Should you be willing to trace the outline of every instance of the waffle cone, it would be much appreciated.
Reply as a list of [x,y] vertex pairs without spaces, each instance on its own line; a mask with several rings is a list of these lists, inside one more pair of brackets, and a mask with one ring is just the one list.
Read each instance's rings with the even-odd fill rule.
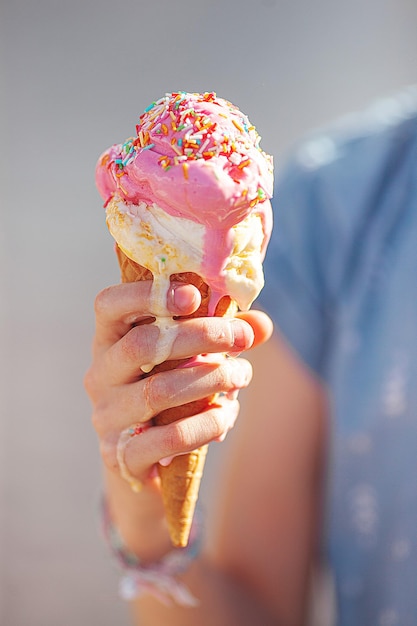
[[[192,452],[175,457],[169,465],[165,467],[158,465],[163,501],[170,537],[174,546],[183,547],[187,545],[204,467],[208,446],[206,445]],[[154,421],[157,425],[169,424],[179,419],[191,416],[201,412],[216,403],[216,395],[166,410],[155,416]],[[133,282],[153,279],[151,271],[130,259],[116,245],[116,250],[121,272],[121,282]],[[208,309],[210,293],[209,287],[197,274],[188,272],[171,275],[171,280],[191,284],[197,287],[201,294],[201,305],[190,317],[204,317],[208,315]],[[215,311],[215,317],[233,316],[237,310],[237,305],[230,297],[224,296],[219,302]],[[151,370],[150,374],[173,369],[180,364],[181,360],[171,360],[156,366]]]

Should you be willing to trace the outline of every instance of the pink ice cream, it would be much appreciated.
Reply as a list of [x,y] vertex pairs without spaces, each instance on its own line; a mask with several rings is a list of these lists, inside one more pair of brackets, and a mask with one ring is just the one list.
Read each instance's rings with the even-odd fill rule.
[[[143,225],[147,222],[146,209],[156,211],[156,224],[166,219],[165,229],[176,220],[175,237],[180,232],[192,231],[195,247],[201,234],[201,254],[189,253],[193,258],[192,267],[180,267],[179,271],[195,271],[210,285],[214,307],[220,297],[227,294],[234,298],[242,309],[247,309],[263,285],[263,276],[259,277],[259,267],[254,274],[245,257],[246,252],[252,253],[258,247],[259,264],[263,260],[272,227],[272,212],[270,202],[273,186],[272,158],[261,150],[259,136],[247,117],[228,101],[217,97],[214,93],[195,94],[179,92],[170,94],[151,104],[141,116],[136,129],[138,135],[110,148],[99,158],[96,170],[96,183],[107,208],[109,228],[123,250],[137,262],[155,272],[155,266],[150,257],[159,257],[159,270],[162,262],[170,265],[165,253],[159,253],[153,240],[150,244],[149,264],[143,257],[143,249],[137,255],[130,233],[127,241],[123,242],[126,215],[132,220],[138,241]],[[262,230],[255,242],[248,232],[252,230]],[[157,238],[160,243],[163,236],[160,232]],[[179,267],[170,266],[170,270],[177,271]]]

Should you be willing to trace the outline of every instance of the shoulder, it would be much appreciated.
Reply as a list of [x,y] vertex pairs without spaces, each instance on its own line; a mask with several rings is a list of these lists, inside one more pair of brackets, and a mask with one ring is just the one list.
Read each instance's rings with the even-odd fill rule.
[[324,341],[334,318],[334,309],[354,270],[363,270],[353,261],[365,244],[371,249],[379,248],[378,238],[395,222],[393,214],[401,211],[402,202],[401,195],[410,187],[403,183],[406,177],[415,177],[417,141],[417,89],[410,89],[394,98],[379,101],[364,112],[351,115],[325,129],[313,133],[296,148],[277,178],[273,202],[274,212],[274,227],[265,263],[266,286],[260,300],[308,364],[319,370]]
[[333,162],[349,160],[358,156],[366,158],[370,153],[374,156],[381,156],[392,148],[399,141],[410,139],[412,129],[417,123],[417,86],[412,86],[393,96],[378,100],[362,111],[350,113],[321,129],[311,132],[294,151],[295,160],[301,168],[308,170],[324,170]]
[[312,197],[320,196],[321,204],[332,208],[330,218],[349,205],[349,217],[354,220],[355,214],[354,207],[362,204],[367,197],[367,192],[378,184],[382,176],[386,175],[395,163],[400,155],[404,155],[417,144],[417,87],[411,87],[395,96],[377,101],[364,111],[348,115],[322,129],[314,131],[295,148],[285,167],[279,174],[276,187],[275,201],[276,213],[288,212],[283,203],[288,193],[303,190]]
[[[350,115],[324,129],[311,134],[295,151],[278,176],[273,201],[275,226],[270,248],[286,255],[310,255],[310,260],[316,267],[316,279],[323,278],[321,260],[327,269],[329,259],[335,257],[335,262],[349,253],[357,238],[363,236],[364,221],[379,219],[379,212],[385,198],[402,186],[406,178],[416,179],[417,125],[417,88],[410,88],[397,96],[379,101],[363,112]],[[397,203],[393,202],[391,206],[393,212]]]

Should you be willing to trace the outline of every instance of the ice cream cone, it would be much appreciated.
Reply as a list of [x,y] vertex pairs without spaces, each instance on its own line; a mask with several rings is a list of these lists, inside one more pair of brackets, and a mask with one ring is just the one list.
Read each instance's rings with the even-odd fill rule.
[[[191,317],[233,316],[237,310],[247,311],[264,285],[262,264],[272,227],[273,161],[260,147],[260,137],[252,123],[236,106],[212,92],[190,93],[181,91],[168,94],[155,101],[140,115],[135,136],[130,137],[123,143],[114,144],[101,155],[96,166],[96,182],[105,205],[107,226],[117,244],[123,282],[153,280],[151,305],[160,334],[151,363],[142,363],[142,371],[152,374],[178,367],[182,361],[169,360],[178,324],[165,316],[164,301],[171,281],[195,284],[201,294],[201,306]],[[172,542],[178,546],[186,545],[196,501],[207,448],[174,458],[167,467],[159,467],[163,496]],[[202,412],[218,400],[215,396],[164,411],[154,418],[155,424],[164,424]],[[149,317],[141,323],[151,323]]]
[[[175,457],[168,466],[158,465],[163,501],[171,540],[174,546],[183,547],[187,545],[200,486],[208,446],[206,445],[192,452]],[[179,419],[197,414],[216,402],[217,397],[213,396],[166,410],[155,416],[154,421],[157,425],[169,424]],[[121,282],[133,282],[152,279],[151,271],[129,259],[117,245],[116,250],[121,272]],[[182,282],[195,285],[200,291],[202,300],[199,309],[189,317],[202,317],[207,316],[210,295],[208,287],[200,277],[194,273],[185,272],[172,275],[171,279],[176,282]],[[237,305],[230,297],[224,296],[219,302],[215,311],[216,316],[233,316],[237,310]],[[181,361],[172,359],[154,367],[148,375],[176,368]]]

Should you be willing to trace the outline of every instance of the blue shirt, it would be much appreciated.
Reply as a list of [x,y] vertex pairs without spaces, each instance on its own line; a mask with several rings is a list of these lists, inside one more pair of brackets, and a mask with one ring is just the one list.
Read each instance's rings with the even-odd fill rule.
[[311,138],[296,153],[277,182],[274,203],[274,229],[265,264],[266,285],[259,300],[303,361],[328,384],[331,408],[327,520],[324,541],[335,578],[339,626],[417,626],[417,96],[412,88],[396,98],[387,100],[328,132]]

